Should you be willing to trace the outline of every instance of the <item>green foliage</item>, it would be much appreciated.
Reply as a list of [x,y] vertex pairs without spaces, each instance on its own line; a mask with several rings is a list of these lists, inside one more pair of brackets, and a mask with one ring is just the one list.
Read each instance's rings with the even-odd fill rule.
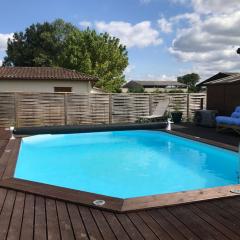
[[158,88],[157,88],[151,93],[163,93],[165,91],[162,91]]
[[145,91],[143,86],[134,86],[136,87],[132,87],[128,89],[128,93],[144,93]]
[[64,43],[70,32],[77,28],[70,24],[66,23],[62,20],[57,20],[52,23],[46,22],[42,24],[38,23],[36,24],[32,24],[30,27],[26,28],[25,32],[19,32],[14,33],[13,39],[8,41],[7,52],[6,50],[7,55],[4,60],[3,65],[12,66],[58,66],[59,60],[61,57],[61,53]]
[[198,90],[198,88],[196,86],[197,83],[200,79],[199,75],[195,73],[190,73],[192,74],[187,74],[183,76],[178,77],[177,80],[179,82],[187,85],[189,93],[190,92],[197,92]]
[[123,73],[128,64],[128,60],[126,48],[120,44],[119,39],[111,37],[106,33],[98,35],[95,31],[88,30],[82,31],[73,31],[70,35],[66,42],[66,45],[63,52],[62,65],[70,69],[75,69],[79,71],[87,74],[94,75],[98,76],[100,80],[97,82],[96,87],[102,88],[110,92],[119,92],[122,85],[125,81]]
[[77,27],[60,19],[50,23],[46,22],[42,24],[34,24],[29,27],[23,32],[15,33],[13,39],[8,41],[7,55],[4,60],[3,65],[8,66],[49,66],[62,67],[79,71],[86,74],[97,76],[99,79],[95,86],[110,92],[120,92],[122,84],[125,82],[125,77],[123,73],[128,64],[128,59],[126,47],[120,44],[120,40],[117,38],[109,36],[107,33],[101,34],[96,33],[96,31],[88,29],[84,31],[80,31]]

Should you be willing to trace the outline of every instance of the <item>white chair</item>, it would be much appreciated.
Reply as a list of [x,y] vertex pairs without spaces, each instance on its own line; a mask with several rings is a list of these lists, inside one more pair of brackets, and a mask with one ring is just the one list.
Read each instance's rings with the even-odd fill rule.
[[142,122],[155,121],[160,120],[167,119],[166,112],[167,112],[170,101],[170,100],[171,99],[167,98],[163,100],[158,103],[154,111],[153,110],[153,114],[148,116],[143,116],[139,117],[139,121]]

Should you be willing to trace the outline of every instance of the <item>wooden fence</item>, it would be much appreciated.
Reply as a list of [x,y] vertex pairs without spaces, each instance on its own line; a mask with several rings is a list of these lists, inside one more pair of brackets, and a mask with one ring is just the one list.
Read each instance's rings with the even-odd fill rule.
[[17,126],[15,127],[34,126],[69,125],[85,124],[118,123],[128,123],[135,122],[139,116],[146,116],[152,114],[157,104],[166,97],[170,97],[170,101],[169,110],[171,111],[178,107],[183,113],[184,120],[191,120],[195,111],[206,107],[206,94],[188,94],[184,93],[178,94],[84,94],[78,95],[74,94],[54,93],[0,93],[0,127]]

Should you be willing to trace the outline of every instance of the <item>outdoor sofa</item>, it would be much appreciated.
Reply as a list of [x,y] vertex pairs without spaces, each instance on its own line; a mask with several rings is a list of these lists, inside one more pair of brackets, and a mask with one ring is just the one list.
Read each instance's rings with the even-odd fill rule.
[[230,117],[228,116],[217,116],[216,118],[217,130],[220,131],[226,129],[232,129],[239,134],[240,134],[240,107],[239,105],[231,115]]

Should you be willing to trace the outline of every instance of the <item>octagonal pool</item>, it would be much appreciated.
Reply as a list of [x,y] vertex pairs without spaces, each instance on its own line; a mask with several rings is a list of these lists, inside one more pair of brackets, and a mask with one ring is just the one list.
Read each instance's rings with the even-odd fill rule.
[[238,162],[238,157],[237,153],[163,132],[157,131],[124,131],[93,133],[47,135],[39,135],[23,138],[18,158],[14,175],[15,178],[53,185],[61,187],[120,198],[128,198],[159,194],[208,188],[237,184]]

